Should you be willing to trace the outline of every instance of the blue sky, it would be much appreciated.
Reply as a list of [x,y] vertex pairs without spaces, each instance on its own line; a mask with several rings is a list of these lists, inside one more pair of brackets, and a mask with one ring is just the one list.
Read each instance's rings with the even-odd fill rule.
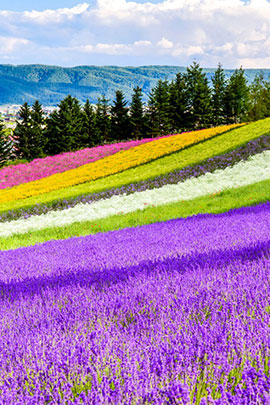
[[[70,8],[82,3],[80,0],[48,0],[44,1],[32,0],[0,0],[0,10],[19,11],[26,11],[36,10],[40,11],[48,9],[68,8]],[[155,4],[162,2],[162,0],[147,0],[152,3]],[[136,2],[141,4],[146,2],[143,0],[136,0]],[[93,1],[89,1],[89,4],[94,3]]]
[[107,65],[134,66],[154,64],[189,66],[195,59],[204,67],[216,67],[220,61],[225,68],[235,68],[241,65],[245,68],[270,68],[270,0],[140,0],[48,0],[44,1],[30,0],[0,0],[0,64],[23,64],[34,63],[66,66],[89,65]]

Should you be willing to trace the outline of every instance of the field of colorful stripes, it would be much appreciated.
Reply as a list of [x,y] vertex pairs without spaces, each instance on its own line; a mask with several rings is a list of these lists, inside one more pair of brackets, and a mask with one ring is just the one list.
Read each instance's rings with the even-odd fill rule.
[[23,165],[5,167],[0,170],[0,273],[1,327],[0,396],[4,403],[182,404],[268,403],[270,399],[269,353],[270,297],[269,278],[270,256],[270,118],[252,123],[225,126],[163,137],[104,146],[37,160]]

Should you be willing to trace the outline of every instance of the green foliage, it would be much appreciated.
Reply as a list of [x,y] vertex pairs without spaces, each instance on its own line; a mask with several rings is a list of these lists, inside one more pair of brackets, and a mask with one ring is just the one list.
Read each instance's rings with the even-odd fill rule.
[[144,112],[144,108],[142,98],[142,90],[138,85],[137,87],[133,89],[132,102],[131,101],[130,112],[130,116],[131,134],[133,139],[143,139],[146,135],[146,124]]
[[260,72],[260,74],[256,75],[252,83],[249,88],[249,105],[248,118],[253,121],[265,118],[270,116],[270,83],[265,80],[263,72]]
[[220,125],[224,123],[224,111],[225,91],[226,87],[225,74],[223,69],[222,68],[221,64],[218,64],[218,67],[212,79],[212,86],[213,84],[211,97],[212,109],[212,123],[215,125]]
[[210,88],[208,84],[208,80],[205,73],[203,73],[203,69],[194,61],[192,65],[188,68],[185,76],[187,89],[187,96],[188,100],[187,107],[188,108],[187,115],[187,123],[189,128],[204,128],[210,126],[211,122],[211,93]]
[[47,142],[45,150],[47,154],[52,155],[58,154],[62,152],[67,152],[79,149],[80,145],[78,141],[78,138],[82,131],[82,115],[80,105],[78,100],[70,95],[68,95],[59,105],[57,110],[52,113],[47,120],[46,125],[46,134]]
[[112,140],[116,140],[123,141],[130,138],[131,132],[131,128],[130,121],[128,113],[127,102],[124,98],[123,91],[117,90],[115,95],[115,99],[110,109],[111,118],[110,137]]
[[92,147],[96,145],[101,143],[99,137],[98,139],[95,123],[95,114],[93,106],[90,103],[88,99],[87,99],[82,112],[82,126],[81,135],[79,138],[79,147],[81,148],[88,147]]
[[21,107],[19,111],[20,121],[17,121],[17,123],[13,136],[15,140],[15,154],[17,158],[24,158],[28,160],[32,160],[32,155],[34,152],[34,148],[32,135],[31,122],[31,111],[29,106],[26,101]]
[[11,159],[12,155],[12,143],[8,136],[6,132],[5,127],[1,119],[0,121],[0,167],[1,167],[7,162]]
[[175,80],[172,81],[169,88],[170,106],[169,114],[170,122],[170,132],[180,132],[184,130],[187,126],[188,101],[188,96],[186,79],[185,75],[181,74],[182,73],[177,73]]
[[169,113],[170,107],[169,84],[167,80],[163,81],[159,79],[157,86],[152,89],[149,96],[147,116],[147,122],[149,129],[148,134],[153,137],[164,134],[168,134],[170,130]]
[[234,123],[241,122],[246,119],[248,111],[248,88],[247,81],[244,75],[244,71],[242,67],[240,69],[236,69],[230,78],[225,89],[224,106],[226,122],[230,123]]
[[97,137],[100,141],[100,143],[108,143],[110,140],[110,121],[108,99],[106,99],[104,95],[102,97],[98,99],[97,107],[96,112],[96,123],[95,121],[96,127]]

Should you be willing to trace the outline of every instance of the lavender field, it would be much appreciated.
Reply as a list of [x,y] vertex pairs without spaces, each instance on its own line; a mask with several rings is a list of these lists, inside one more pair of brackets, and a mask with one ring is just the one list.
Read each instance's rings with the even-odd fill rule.
[[1,273],[1,394],[6,403],[83,403],[86,399],[92,403],[205,403],[200,400],[208,398],[207,403],[266,403],[269,398],[269,368],[270,278],[269,274],[270,258],[270,203],[255,207],[244,208],[220,215],[204,215],[136,228],[62,241],[48,242],[42,245],[0,253]]
[[[241,169],[247,178],[253,174],[254,185],[269,170],[268,153],[270,142],[265,133],[241,147],[186,168],[133,185],[127,183],[122,189],[110,188],[99,194],[82,195],[72,200],[60,200],[53,205],[33,206],[28,210],[10,210],[1,216],[1,232],[11,232],[12,221],[18,220],[18,232],[22,234],[21,248],[0,250],[0,404],[184,404],[270,404],[270,201],[228,210],[218,214],[199,214],[164,221],[161,215],[171,208],[156,197],[155,203],[160,212],[159,222],[132,227],[127,221],[125,229],[90,234],[61,240],[50,240],[25,247],[23,238],[30,240],[32,230],[21,232],[29,219],[45,221],[46,215],[59,211],[68,220],[69,208],[81,203],[80,209],[90,209],[98,199],[108,203],[114,195],[144,196],[145,191],[154,189],[157,195],[162,188],[194,180],[194,196],[207,175],[215,188],[221,187],[217,177],[222,175],[224,190],[237,189],[242,182],[231,175]],[[181,204],[182,196],[175,191],[175,202]],[[222,194],[218,200],[221,208],[223,199]],[[78,215],[78,226],[83,226]],[[263,152],[264,161],[259,160]]]

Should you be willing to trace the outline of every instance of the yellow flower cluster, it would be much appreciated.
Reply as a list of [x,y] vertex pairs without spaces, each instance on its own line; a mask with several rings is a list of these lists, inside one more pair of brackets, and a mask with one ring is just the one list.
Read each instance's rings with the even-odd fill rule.
[[244,124],[234,124],[213,128],[200,130],[187,133],[183,133],[165,138],[156,140],[115,154],[96,161],[62,173],[58,173],[45,178],[16,186],[8,189],[0,190],[0,203],[4,203],[25,198],[32,196],[36,196],[47,192],[64,188],[105,177],[151,161],[164,156],[178,151],[184,148],[220,134]]

